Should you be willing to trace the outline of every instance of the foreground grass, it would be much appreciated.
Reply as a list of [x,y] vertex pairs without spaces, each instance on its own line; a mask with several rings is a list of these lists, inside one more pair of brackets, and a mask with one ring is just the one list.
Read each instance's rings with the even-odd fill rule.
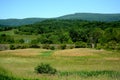
[[[93,49],[89,49],[85,48],[86,49],[80,48],[82,49],[77,49],[59,50],[55,51],[40,49],[25,49],[19,50],[21,49],[15,50],[1,51],[0,54],[0,66],[5,69],[0,69],[1,70],[0,77],[2,73],[3,78],[4,76],[13,79],[7,79],[5,78],[4,80],[14,80],[18,79],[19,80],[24,79],[33,80],[37,79],[42,80],[119,80],[120,78],[120,53],[115,51],[97,50]],[[58,70],[58,73],[55,75],[37,74],[36,73],[34,70],[35,67],[41,63],[47,63],[49,64]],[[10,73],[10,74],[7,73],[11,72]],[[6,74],[5,72],[6,70]],[[2,80],[1,78],[0,80]]]

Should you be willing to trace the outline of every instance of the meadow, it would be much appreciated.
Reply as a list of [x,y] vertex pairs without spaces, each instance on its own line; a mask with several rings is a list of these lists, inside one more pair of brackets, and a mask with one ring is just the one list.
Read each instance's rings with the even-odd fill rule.
[[4,34],[12,36],[15,40],[22,39],[26,39],[30,40],[38,38],[40,35],[35,36],[37,35],[28,35],[30,36],[26,35],[15,34],[14,31],[18,29],[13,29],[11,30],[5,31],[1,31],[0,34]]
[[[113,51],[99,50],[87,48],[68,49],[64,50],[53,50],[39,49],[35,49],[29,48],[31,49],[20,49],[12,50],[0,51],[0,72],[1,80],[120,80],[120,52],[118,51]],[[36,73],[34,68],[40,63],[44,63],[49,64],[53,67],[57,69],[58,73],[54,75],[46,74],[38,74]]]

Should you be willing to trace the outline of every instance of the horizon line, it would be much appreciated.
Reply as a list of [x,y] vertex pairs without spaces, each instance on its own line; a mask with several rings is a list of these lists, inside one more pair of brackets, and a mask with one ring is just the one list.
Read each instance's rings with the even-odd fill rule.
[[11,19],[22,19],[20,20],[25,19],[36,18],[40,19],[38,18],[45,19],[49,19],[56,18],[68,15],[77,14],[104,14],[108,15],[115,14],[120,14],[120,13],[100,13],[88,12],[74,12],[76,13],[66,14],[60,16],[54,17],[30,17],[18,18],[0,18],[0,19],[4,20]]

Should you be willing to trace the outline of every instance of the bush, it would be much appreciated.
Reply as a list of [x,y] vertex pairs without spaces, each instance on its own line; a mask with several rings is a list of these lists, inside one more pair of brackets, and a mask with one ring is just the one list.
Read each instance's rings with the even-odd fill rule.
[[118,46],[118,43],[115,41],[108,41],[110,42],[106,43],[104,47],[105,49],[116,50]]
[[102,49],[102,45],[101,44],[97,44],[96,49],[98,50]]
[[63,50],[66,49],[67,46],[64,44],[62,45],[61,46],[62,51]]
[[86,48],[87,46],[88,45],[84,42],[79,41],[81,42],[76,42],[75,44],[75,48]]
[[10,50],[15,50],[15,46],[14,45],[10,45]]
[[45,64],[41,63],[41,64],[36,67],[35,66],[35,70],[37,73],[44,74],[56,74],[57,70],[53,68],[48,64]]
[[55,50],[55,47],[53,46],[50,47],[51,50]]
[[43,47],[43,49],[50,49],[50,45],[48,44],[44,44]]
[[72,45],[68,48],[72,49],[75,48],[75,47],[76,46]]
[[33,48],[40,48],[40,46],[36,44],[32,44],[28,47]]

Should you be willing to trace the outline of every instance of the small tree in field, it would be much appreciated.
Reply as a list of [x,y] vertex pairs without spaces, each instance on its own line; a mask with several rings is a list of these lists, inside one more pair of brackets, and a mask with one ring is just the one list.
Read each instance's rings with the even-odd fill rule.
[[56,74],[57,70],[53,68],[48,64],[45,64],[41,63],[41,64],[36,67],[35,66],[35,70],[37,73],[44,74]]

